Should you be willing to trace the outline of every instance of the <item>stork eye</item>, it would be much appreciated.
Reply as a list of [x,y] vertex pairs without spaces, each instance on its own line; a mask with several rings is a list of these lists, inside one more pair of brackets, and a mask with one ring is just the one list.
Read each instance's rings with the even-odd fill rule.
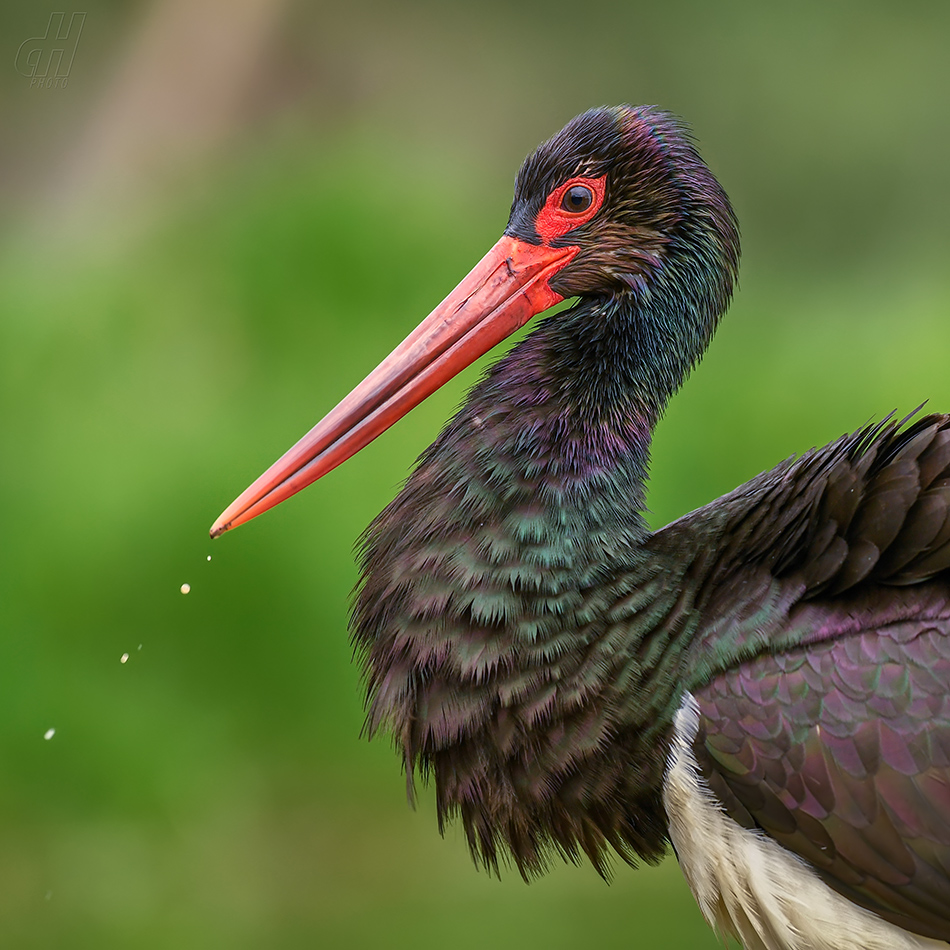
[[561,208],[565,211],[571,213],[581,213],[585,211],[590,207],[594,200],[594,195],[591,189],[582,185],[574,185],[564,193],[561,204]]
[[534,222],[536,232],[545,244],[557,240],[591,220],[599,212],[605,197],[606,174],[598,178],[575,177],[563,182],[549,193],[543,205],[537,213]]

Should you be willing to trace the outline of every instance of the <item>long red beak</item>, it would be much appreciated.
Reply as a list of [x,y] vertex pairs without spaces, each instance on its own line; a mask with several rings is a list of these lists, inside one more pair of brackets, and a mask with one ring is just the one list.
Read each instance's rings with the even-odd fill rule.
[[236,499],[215,522],[210,531],[212,538],[253,518],[306,487],[359,451],[441,386],[536,315],[564,299],[549,287],[549,279],[573,258],[579,249],[573,246],[558,248],[532,245],[504,235],[430,315],[339,404]]

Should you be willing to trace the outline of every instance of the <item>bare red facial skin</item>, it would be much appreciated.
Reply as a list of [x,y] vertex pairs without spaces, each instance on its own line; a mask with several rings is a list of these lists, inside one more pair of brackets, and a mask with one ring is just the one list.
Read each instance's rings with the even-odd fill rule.
[[[550,193],[535,220],[535,230],[544,243],[548,244],[589,221],[598,213],[604,201],[606,186],[606,175],[597,178],[575,177],[563,183]],[[563,206],[564,198],[567,192],[576,185],[586,188],[592,193],[593,199],[588,207],[579,212],[567,211]]]

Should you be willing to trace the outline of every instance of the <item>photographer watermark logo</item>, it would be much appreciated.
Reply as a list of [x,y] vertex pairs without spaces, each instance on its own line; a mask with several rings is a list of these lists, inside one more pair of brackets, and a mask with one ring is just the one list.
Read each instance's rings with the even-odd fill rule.
[[69,15],[61,12],[53,12],[50,16],[45,35],[25,39],[17,51],[15,67],[22,76],[30,78],[30,88],[62,88],[66,86],[86,16],[86,12],[75,12]]

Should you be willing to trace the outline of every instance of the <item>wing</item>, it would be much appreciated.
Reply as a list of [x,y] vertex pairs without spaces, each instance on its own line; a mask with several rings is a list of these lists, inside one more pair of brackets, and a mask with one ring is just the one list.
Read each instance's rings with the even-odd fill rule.
[[685,679],[700,708],[700,724],[694,751],[711,789],[739,824],[759,828],[806,861],[839,893],[911,932],[950,941],[950,565],[950,419],[931,415],[903,431],[890,423],[869,429],[782,466],[656,534],[653,545],[671,563],[685,564],[699,621],[692,637]]
[[[772,655],[762,655],[720,675],[694,693],[701,713],[695,753],[710,787],[729,815],[745,827],[758,827],[811,864],[833,889],[910,932],[950,941],[950,613],[926,620],[875,623],[865,604],[865,627],[847,636]],[[946,585],[926,593],[946,606]]]

